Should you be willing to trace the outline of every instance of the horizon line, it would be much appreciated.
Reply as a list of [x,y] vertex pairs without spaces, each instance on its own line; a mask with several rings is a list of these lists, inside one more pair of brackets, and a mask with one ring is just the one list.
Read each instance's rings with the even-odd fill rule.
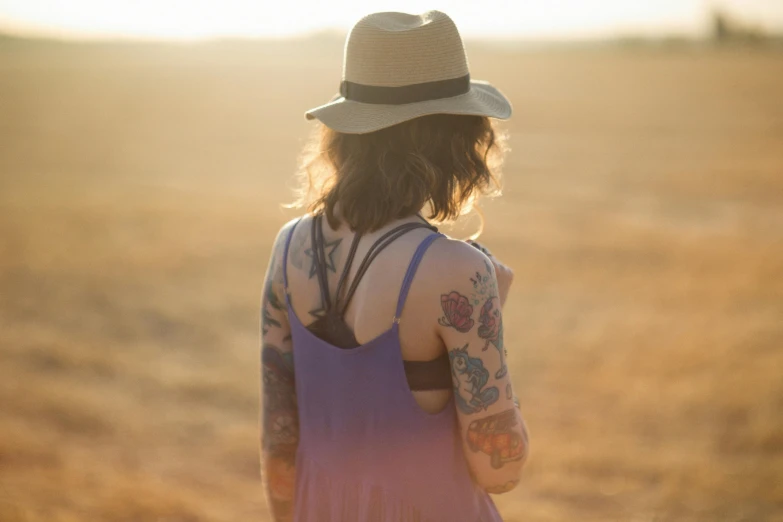
[[[94,43],[161,44],[199,44],[229,42],[292,42],[323,38],[342,40],[346,38],[349,31],[337,28],[324,28],[319,30],[281,35],[265,35],[225,34],[185,37],[170,37],[157,35],[147,36],[128,34],[71,34],[45,31],[39,32],[17,31],[0,26],[0,40],[39,41],[82,44]],[[579,35],[572,36],[554,35],[550,36],[500,35],[492,36],[488,35],[470,34],[463,37],[463,41],[489,43],[554,44],[607,43],[628,41],[651,42],[681,41],[697,43],[715,41],[714,37],[710,31],[678,31],[650,33],[646,32],[617,31],[603,34]],[[757,33],[761,39],[775,40],[783,39],[783,31]]]

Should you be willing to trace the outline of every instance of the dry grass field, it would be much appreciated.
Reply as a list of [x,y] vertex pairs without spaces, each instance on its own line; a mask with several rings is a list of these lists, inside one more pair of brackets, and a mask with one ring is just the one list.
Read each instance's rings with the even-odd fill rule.
[[[310,129],[301,112],[329,98],[339,82],[340,46],[332,41],[291,43],[127,46],[0,43],[0,518],[3,522],[118,521],[212,522],[268,519],[260,483],[257,451],[258,311],[261,281],[275,230],[295,213],[279,206],[289,200],[297,154]],[[783,53],[767,50],[654,49],[506,50],[468,45],[474,77],[490,79],[512,98],[516,117],[507,124],[512,148],[505,170],[505,196],[485,204],[486,242],[518,275],[506,310],[509,362],[531,432],[532,456],[520,488],[496,499],[507,521],[783,521]],[[469,218],[457,231],[471,230],[477,220]]]

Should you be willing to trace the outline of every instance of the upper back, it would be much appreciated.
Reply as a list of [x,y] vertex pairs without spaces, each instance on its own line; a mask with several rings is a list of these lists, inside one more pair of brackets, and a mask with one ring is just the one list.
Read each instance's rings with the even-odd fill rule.
[[[364,344],[387,331],[392,325],[405,274],[418,247],[433,231],[423,228],[410,231],[395,240],[374,259],[361,279],[345,312],[344,319],[360,344]],[[437,334],[437,296],[426,300],[427,287],[431,285],[433,276],[437,276],[438,243],[449,241],[442,237],[429,248],[415,275],[400,318],[400,341],[403,358],[407,360],[432,360],[443,353],[444,348]],[[312,324],[323,311],[323,303],[313,260],[314,253],[311,237],[312,216],[306,216],[296,225],[289,247],[287,270],[288,284],[292,310],[304,325]],[[332,302],[334,302],[339,278],[344,271],[354,233],[345,225],[334,231],[324,222],[323,228],[327,279]],[[402,223],[417,222],[416,217],[393,222],[379,230],[365,235],[359,240],[354,261],[346,278],[346,288],[354,281],[360,266],[360,260],[364,259],[372,245],[385,233]]]

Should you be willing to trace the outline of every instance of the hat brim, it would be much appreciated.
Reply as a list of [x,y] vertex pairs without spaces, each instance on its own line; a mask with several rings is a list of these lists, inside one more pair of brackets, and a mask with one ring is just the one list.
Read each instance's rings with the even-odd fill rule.
[[467,93],[452,97],[398,105],[372,104],[358,102],[339,97],[328,103],[305,112],[307,120],[317,119],[330,128],[339,132],[353,134],[368,133],[398,124],[422,116],[436,114],[475,115],[507,120],[513,111],[510,102],[498,89],[486,82],[473,80]]

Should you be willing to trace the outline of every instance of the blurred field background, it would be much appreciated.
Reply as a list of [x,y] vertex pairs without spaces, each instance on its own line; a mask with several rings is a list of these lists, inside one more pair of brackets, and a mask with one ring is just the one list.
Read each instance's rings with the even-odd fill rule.
[[[258,467],[258,305],[266,262],[277,227],[297,214],[279,206],[289,200],[297,155],[310,130],[301,113],[331,96],[339,82],[341,41],[325,37],[286,42],[183,44],[61,44],[9,40],[0,42],[0,519],[4,521],[138,521],[201,522],[267,520]],[[527,49],[468,42],[473,77],[490,79],[512,99],[516,115],[505,127],[511,138],[503,198],[485,203],[487,245],[515,269],[517,277],[506,309],[509,362],[531,433],[532,456],[519,489],[495,499],[507,521],[783,521],[783,52],[751,47],[614,47]],[[473,230],[477,219],[469,217],[459,231]]]

